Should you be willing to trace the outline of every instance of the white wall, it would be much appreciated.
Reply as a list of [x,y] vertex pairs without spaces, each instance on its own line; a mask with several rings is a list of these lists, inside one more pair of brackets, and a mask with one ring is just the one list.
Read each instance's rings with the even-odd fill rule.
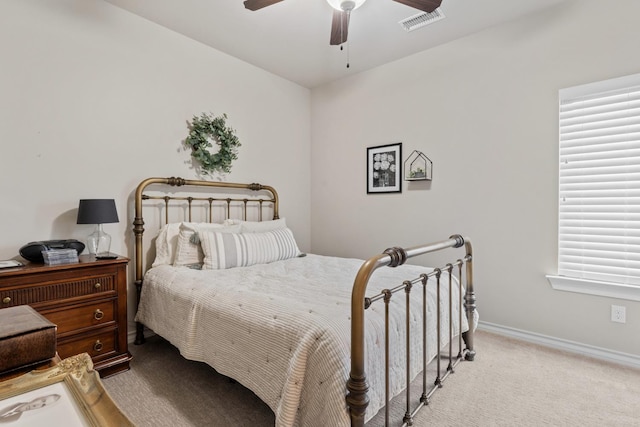
[[113,236],[112,252],[133,257],[132,212],[132,193],[139,182],[148,177],[178,176],[197,180],[196,173],[191,169],[189,153],[181,149],[181,141],[188,135],[187,121],[203,112],[226,113],[242,144],[239,156],[226,180],[233,182],[258,182],[274,186],[281,195],[281,216],[286,217],[303,251],[310,249],[310,174],[309,169],[310,135],[310,91],[306,89],[142,19],[102,1],[88,0],[0,0],[0,145],[0,259],[14,258],[23,244],[30,241],[57,238],[85,239],[94,226],[76,224],[78,200],[82,198],[115,198],[121,223],[105,225],[105,231]]
[[[625,353],[640,355],[640,340],[636,339],[640,321],[640,303],[551,290],[544,274],[556,273],[557,235],[558,90],[565,87],[635,73],[640,69],[640,56],[635,54],[640,38],[640,1],[620,0],[603,5],[599,0],[569,1],[546,12],[515,21],[381,67],[312,90],[312,252],[344,256],[367,257],[394,245],[409,246],[444,239],[456,232],[470,237],[475,247],[476,287],[481,319],[488,322]],[[422,151],[434,161],[433,183],[403,183],[403,194],[366,195],[365,147],[402,142],[405,159],[414,148]],[[627,306],[627,324],[610,322],[610,304]],[[441,260],[429,257],[419,262],[436,265]],[[357,52],[352,52],[352,61],[357,61]]]

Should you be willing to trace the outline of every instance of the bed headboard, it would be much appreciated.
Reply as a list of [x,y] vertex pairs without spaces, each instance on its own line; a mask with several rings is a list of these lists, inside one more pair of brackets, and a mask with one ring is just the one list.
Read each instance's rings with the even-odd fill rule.
[[135,237],[135,280],[138,302],[140,295],[147,259],[144,248],[145,217],[142,210],[154,212],[153,219],[164,224],[172,222],[221,222],[227,219],[236,219],[258,221],[279,219],[279,207],[278,194],[273,187],[255,183],[251,184],[189,180],[177,177],[149,178],[142,181],[137,187],[135,193],[135,216],[133,224],[133,230]]

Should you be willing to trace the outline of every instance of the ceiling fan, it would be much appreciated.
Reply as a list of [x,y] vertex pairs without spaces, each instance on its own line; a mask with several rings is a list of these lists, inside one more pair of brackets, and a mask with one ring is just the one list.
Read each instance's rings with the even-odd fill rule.
[[[347,41],[350,12],[361,6],[367,0],[326,0],[334,8],[330,40],[330,45],[341,45]],[[431,13],[441,5],[442,0],[392,0],[397,2],[428,13]],[[245,8],[254,11],[280,2],[284,0],[244,0]]]

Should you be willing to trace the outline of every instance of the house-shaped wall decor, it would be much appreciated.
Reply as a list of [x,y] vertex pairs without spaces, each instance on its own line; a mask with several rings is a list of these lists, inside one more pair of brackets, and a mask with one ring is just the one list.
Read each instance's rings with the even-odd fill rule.
[[405,180],[407,181],[428,180],[432,180],[432,161],[423,153],[415,149],[404,162]]

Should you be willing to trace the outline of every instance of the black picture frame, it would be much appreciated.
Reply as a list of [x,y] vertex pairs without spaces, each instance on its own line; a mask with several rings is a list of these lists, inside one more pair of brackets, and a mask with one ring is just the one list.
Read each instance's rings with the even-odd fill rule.
[[389,144],[367,148],[367,194],[384,193],[402,193],[402,143]]

